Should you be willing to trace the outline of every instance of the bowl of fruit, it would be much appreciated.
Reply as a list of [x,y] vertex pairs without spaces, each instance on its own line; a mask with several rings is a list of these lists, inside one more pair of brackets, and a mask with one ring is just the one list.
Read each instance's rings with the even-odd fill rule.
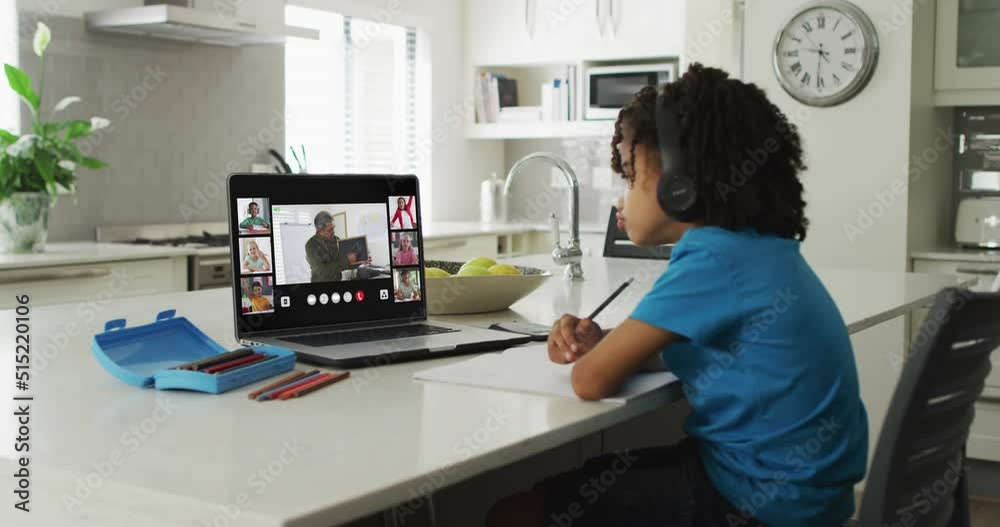
[[543,269],[499,263],[488,257],[478,257],[465,262],[455,262],[430,260],[425,262],[425,271],[427,302],[429,314],[439,315],[481,313],[504,310],[539,287],[552,274]]

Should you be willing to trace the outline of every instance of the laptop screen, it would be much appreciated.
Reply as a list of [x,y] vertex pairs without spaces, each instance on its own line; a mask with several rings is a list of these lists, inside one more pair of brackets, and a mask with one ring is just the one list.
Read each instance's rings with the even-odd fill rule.
[[348,175],[285,175],[233,174],[229,180],[231,246],[238,335],[380,321],[425,318],[418,181],[414,176]]

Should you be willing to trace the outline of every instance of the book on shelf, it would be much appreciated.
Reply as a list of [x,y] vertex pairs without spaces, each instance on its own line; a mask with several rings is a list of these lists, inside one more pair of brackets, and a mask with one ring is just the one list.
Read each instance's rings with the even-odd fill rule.
[[476,121],[480,123],[493,123],[498,121],[501,110],[506,107],[514,107],[518,105],[517,81],[500,74],[488,72],[481,72],[477,78],[474,93],[476,101]]

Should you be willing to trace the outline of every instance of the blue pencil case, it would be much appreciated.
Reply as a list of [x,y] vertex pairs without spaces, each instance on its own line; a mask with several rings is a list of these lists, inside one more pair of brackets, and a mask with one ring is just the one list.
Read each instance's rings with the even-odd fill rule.
[[105,323],[105,332],[94,335],[91,350],[96,359],[110,374],[126,383],[139,387],[153,387],[157,389],[178,389],[218,394],[292,370],[296,359],[295,353],[287,349],[264,345],[251,347],[254,351],[276,356],[271,359],[218,374],[170,369],[183,364],[214,356],[229,351],[206,335],[186,318],[175,316],[176,310],[167,310],[158,314],[153,323],[127,328],[126,319],[114,319]]

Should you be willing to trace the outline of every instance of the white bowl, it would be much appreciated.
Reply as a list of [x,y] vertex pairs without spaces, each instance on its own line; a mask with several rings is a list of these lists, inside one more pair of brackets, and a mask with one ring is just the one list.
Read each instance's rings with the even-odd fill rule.
[[[454,276],[443,278],[425,278],[428,310],[430,315],[447,315],[480,313],[504,310],[539,287],[552,274],[546,270],[530,267],[514,266],[522,271],[523,275]],[[438,267],[454,275],[464,262],[430,261],[424,262],[425,267]]]

